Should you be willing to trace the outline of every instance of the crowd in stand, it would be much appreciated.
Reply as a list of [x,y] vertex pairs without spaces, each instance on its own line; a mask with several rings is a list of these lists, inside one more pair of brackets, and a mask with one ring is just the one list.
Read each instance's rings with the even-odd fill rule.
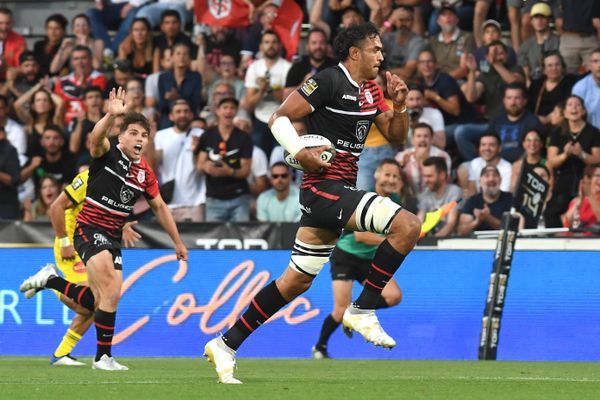
[[[88,137],[94,125],[103,115],[105,102],[112,87],[124,86],[131,109],[144,114],[152,123],[151,141],[145,155],[160,179],[161,191],[178,221],[299,221],[298,186],[302,174],[283,163],[283,151],[271,134],[266,121],[288,95],[313,74],[338,62],[332,58],[331,42],[339,27],[370,20],[379,27],[384,45],[385,67],[409,83],[407,106],[411,124],[408,141],[402,148],[393,147],[373,125],[359,163],[358,188],[373,190],[375,169],[382,159],[396,158],[403,181],[398,190],[407,208],[412,208],[420,217],[453,200],[464,200],[430,233],[434,236],[468,235],[475,230],[498,229],[501,214],[510,208],[522,171],[534,171],[550,184],[541,221],[523,220],[524,227],[588,227],[600,220],[600,3],[596,0],[505,1],[477,0],[314,0],[303,6],[310,26],[301,56],[284,57],[281,38],[271,27],[280,10],[277,2],[253,3],[250,26],[238,29],[193,24],[193,3],[185,0],[103,1],[69,21],[60,13],[46,17],[46,36],[29,49],[24,38],[12,30],[13,10],[0,7],[0,219],[47,220],[48,206],[79,171],[90,166]],[[147,218],[148,205],[141,200],[134,209],[136,219]],[[307,133],[303,120],[293,123],[300,134]],[[115,136],[119,130],[118,119],[111,130]],[[194,25],[191,37],[184,29]],[[383,73],[379,83],[385,87]]]

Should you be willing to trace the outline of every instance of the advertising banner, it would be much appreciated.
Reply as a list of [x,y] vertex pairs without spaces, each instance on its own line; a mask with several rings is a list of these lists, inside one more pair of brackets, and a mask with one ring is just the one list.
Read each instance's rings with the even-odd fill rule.
[[[179,265],[171,250],[124,250],[123,255],[124,275],[123,296],[118,309],[114,353],[118,356],[200,357],[206,342],[232,325],[258,290],[279,276],[288,263],[290,251],[233,251],[191,250],[188,269]],[[373,347],[356,334],[349,340],[339,328],[330,339],[329,353],[337,358],[422,359],[477,359],[482,310],[487,291],[490,265],[494,258],[494,251],[420,250],[412,252],[396,275],[405,297],[399,306],[378,311],[381,323],[398,344],[392,351]],[[503,314],[499,360],[545,360],[600,361],[600,284],[597,278],[598,252],[519,251],[514,254],[510,291]],[[50,356],[66,331],[73,314],[59,303],[53,292],[44,290],[28,301],[17,289],[22,281],[52,259],[52,249],[0,249],[0,355],[33,355]],[[332,309],[331,280],[327,265],[311,288],[252,335],[239,350],[239,357],[310,357],[312,347],[317,340],[323,320]],[[95,332],[93,327],[77,346],[73,355],[92,355],[95,351]],[[355,297],[361,288],[355,285]]]

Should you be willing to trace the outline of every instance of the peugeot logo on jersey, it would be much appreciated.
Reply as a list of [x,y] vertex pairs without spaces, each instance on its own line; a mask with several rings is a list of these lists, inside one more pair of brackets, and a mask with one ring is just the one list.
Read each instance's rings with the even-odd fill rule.
[[134,192],[127,187],[128,186],[123,185],[121,188],[120,193],[120,197],[121,201],[125,204],[129,203],[134,196]]
[[368,132],[369,126],[369,121],[367,120],[360,120],[357,122],[356,129],[356,135],[357,139],[361,142],[366,138]]

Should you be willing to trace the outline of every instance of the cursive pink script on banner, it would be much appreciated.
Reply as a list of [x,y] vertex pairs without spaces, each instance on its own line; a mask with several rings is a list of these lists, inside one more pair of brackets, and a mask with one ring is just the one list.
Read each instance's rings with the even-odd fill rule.
[[[194,314],[201,314],[199,329],[205,334],[212,335],[232,326],[246,308],[254,296],[266,285],[270,278],[269,271],[260,271],[248,281],[255,268],[253,260],[246,260],[235,267],[224,277],[206,305],[197,305],[195,295],[191,293],[180,293],[171,306],[167,314],[167,323],[173,327],[181,324]],[[283,317],[288,324],[295,325],[309,320],[319,315],[320,309],[313,309],[309,299],[302,297],[298,297],[289,304],[285,309],[281,310],[271,317],[267,323]],[[140,267],[125,280],[121,291],[122,297],[131,286],[148,272],[159,266],[176,260],[175,254],[157,258]],[[150,315],[145,315],[114,336],[112,344],[118,344],[126,340],[150,321]],[[213,321],[213,325],[210,325],[212,316],[239,292],[239,296],[230,313],[220,321]],[[187,263],[180,261],[178,270],[171,280],[175,283],[180,281],[187,275]]]

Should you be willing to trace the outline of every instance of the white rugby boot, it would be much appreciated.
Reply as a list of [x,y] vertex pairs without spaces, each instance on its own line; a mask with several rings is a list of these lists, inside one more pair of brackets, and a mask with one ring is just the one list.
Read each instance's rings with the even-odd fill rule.
[[213,339],[206,344],[204,350],[204,354],[208,359],[208,361],[214,364],[218,377],[218,382],[226,384],[242,384],[242,382],[234,377],[234,370],[236,366],[235,356],[236,352],[225,344],[222,338],[220,336]]
[[130,369],[126,366],[120,364],[112,357],[107,356],[109,355],[103,354],[99,361],[93,361],[92,365],[92,369],[111,371],[128,370]]
[[50,364],[54,366],[84,366],[85,364],[79,361],[73,357],[69,354],[65,355],[66,356],[57,357],[53,354],[50,361]]
[[351,332],[351,331],[355,331],[362,335],[367,342],[371,342],[377,346],[382,346],[390,349],[397,345],[393,338],[388,335],[383,329],[380,324],[374,310],[360,310],[355,308],[354,305],[350,305],[344,313],[342,322],[344,327]]
[[27,292],[31,290],[44,289],[48,279],[52,277],[59,276],[59,272],[54,264],[48,263],[43,267],[35,274],[24,280],[19,289],[22,292]]

